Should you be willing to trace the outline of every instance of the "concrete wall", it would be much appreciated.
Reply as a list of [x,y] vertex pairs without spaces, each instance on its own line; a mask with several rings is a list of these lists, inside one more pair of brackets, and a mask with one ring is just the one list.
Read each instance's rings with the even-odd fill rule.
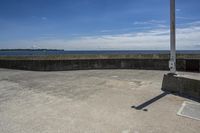
[[[57,71],[70,70],[99,69],[136,69],[157,70],[169,70],[168,67],[168,59],[90,59],[82,60],[84,59],[78,60],[0,60],[0,66],[1,68],[20,69],[24,70],[45,71]],[[200,72],[200,64],[200,60],[196,60],[192,62],[191,61],[191,60],[182,59],[178,59],[177,62],[177,70],[182,71],[193,71]],[[197,67],[196,64],[193,68],[192,63],[197,62],[199,64]],[[198,67],[198,70],[195,69]],[[195,70],[191,70],[194,68]],[[186,68],[189,67],[191,68]]]
[[165,74],[163,78],[162,89],[164,91],[171,92],[169,93],[174,93],[178,94],[182,96],[186,96],[188,98],[192,98],[196,100],[200,101],[200,79],[195,78],[191,76],[189,77],[183,75],[179,76],[175,75]]

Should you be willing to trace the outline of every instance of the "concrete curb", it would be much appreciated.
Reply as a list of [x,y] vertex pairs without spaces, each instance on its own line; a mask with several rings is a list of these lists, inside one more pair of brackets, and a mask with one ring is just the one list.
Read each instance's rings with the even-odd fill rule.
[[180,95],[187,96],[195,99],[200,100],[200,79],[199,79],[195,77],[191,77],[176,75],[165,74],[163,78],[162,89],[164,91],[170,92],[172,93],[176,93]]

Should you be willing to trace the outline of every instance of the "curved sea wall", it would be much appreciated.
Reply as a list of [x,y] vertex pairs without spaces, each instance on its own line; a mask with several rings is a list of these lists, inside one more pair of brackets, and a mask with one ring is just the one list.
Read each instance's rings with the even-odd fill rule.
[[[0,59],[0,68],[19,69],[23,70],[44,71],[58,71],[73,70],[77,70],[98,69],[135,69],[156,70],[169,70],[168,65],[168,63],[169,59],[130,59],[126,59],[122,58],[124,59],[75,59],[55,60],[25,60],[27,59],[22,60],[4,59]],[[200,59],[177,59],[177,70],[180,71],[185,71],[200,72]]]

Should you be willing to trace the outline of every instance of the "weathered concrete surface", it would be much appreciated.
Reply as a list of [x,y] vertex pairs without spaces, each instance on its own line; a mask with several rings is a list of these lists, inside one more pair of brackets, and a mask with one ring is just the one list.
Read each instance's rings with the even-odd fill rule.
[[[1,60],[0,58],[0,68],[7,68],[24,70],[45,71],[57,71],[74,70],[78,70],[99,69],[134,69],[155,70],[169,70],[168,64],[169,60],[170,59],[132,59],[128,58],[126,59],[85,59],[55,60],[33,60],[29,59],[25,60]],[[200,72],[200,59],[177,59],[177,70],[180,71],[185,71]]]
[[183,75],[175,75],[165,74],[163,78],[162,89],[162,90],[183,95],[196,99],[199,101],[200,101],[200,76]]
[[[188,100],[181,97],[170,95],[166,96],[147,107],[148,111],[136,110],[130,107],[134,105],[137,106],[162,93],[161,88],[163,74],[168,72],[162,71],[126,70],[91,70],[87,71],[83,70],[79,71],[43,72],[22,71],[16,70],[0,69],[0,132],[3,133],[58,133],[127,133],[198,133],[200,129],[199,121],[194,120],[178,116],[176,114],[180,107],[183,101]],[[187,73],[187,75],[200,76],[200,73]]]

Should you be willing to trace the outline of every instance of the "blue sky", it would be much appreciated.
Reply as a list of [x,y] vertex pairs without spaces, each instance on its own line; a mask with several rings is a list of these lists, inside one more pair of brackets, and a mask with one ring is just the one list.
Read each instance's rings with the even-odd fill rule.
[[[0,0],[0,48],[48,48],[72,50],[152,50],[169,49],[169,0]],[[177,30],[177,49],[200,49],[200,0],[176,0]]]

